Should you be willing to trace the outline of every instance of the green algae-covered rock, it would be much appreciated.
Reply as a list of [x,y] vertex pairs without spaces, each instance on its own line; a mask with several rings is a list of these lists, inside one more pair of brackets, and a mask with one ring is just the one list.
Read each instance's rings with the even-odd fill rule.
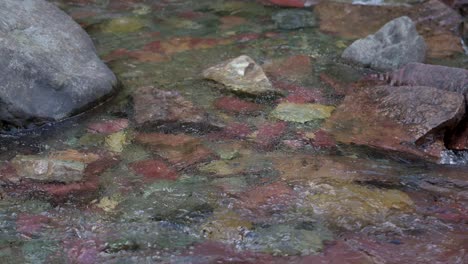
[[133,17],[119,17],[121,18],[116,18],[108,21],[104,24],[102,26],[102,31],[106,33],[126,33],[135,32],[139,30],[145,26],[144,22],[141,19]]
[[305,123],[310,121],[324,119],[328,118],[336,107],[318,104],[307,104],[285,103],[281,103],[272,111],[272,116],[278,119],[285,121],[301,123]]
[[365,226],[385,222],[388,217],[393,214],[411,212],[413,209],[413,202],[409,196],[401,191],[393,189],[384,189],[372,188],[351,183],[329,181],[325,182],[311,182],[310,185],[304,193],[303,199],[305,208],[311,208],[315,214],[324,216],[327,221],[338,227],[350,230],[360,229]]

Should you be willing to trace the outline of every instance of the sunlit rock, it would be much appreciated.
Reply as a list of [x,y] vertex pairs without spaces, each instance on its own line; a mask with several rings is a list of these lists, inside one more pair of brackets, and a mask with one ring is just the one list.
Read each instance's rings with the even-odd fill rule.
[[232,59],[207,69],[203,73],[204,78],[213,80],[222,84],[229,90],[235,92],[245,93],[253,95],[260,95],[268,93],[279,93],[279,90],[274,88],[261,67],[249,57],[243,54],[242,56]]
[[373,35],[370,35],[363,39],[359,39],[349,46],[342,54],[342,58],[379,70],[385,70],[396,69],[409,63],[414,62],[424,62],[426,54],[426,45],[423,38],[419,35],[413,22],[409,17],[400,17],[389,22]]
[[272,111],[272,116],[280,120],[287,121],[291,122],[304,123],[315,120],[320,120],[324,119],[329,118],[335,107],[331,106],[324,105],[318,104],[305,104],[285,103],[281,103]]
[[413,201],[404,193],[397,190],[389,190],[367,187],[354,184],[334,182],[335,181],[312,181],[309,186],[299,193],[303,201],[302,205],[304,209],[311,208],[315,214],[324,216],[331,225],[350,230],[354,230],[362,228],[368,225],[385,222],[387,218],[393,213],[404,213],[413,211]]

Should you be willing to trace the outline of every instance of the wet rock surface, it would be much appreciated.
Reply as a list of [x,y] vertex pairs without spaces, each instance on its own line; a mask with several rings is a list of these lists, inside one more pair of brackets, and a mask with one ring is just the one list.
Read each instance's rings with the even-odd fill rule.
[[260,95],[268,93],[279,93],[280,91],[274,88],[260,66],[248,56],[243,55],[207,69],[203,73],[203,77],[209,79],[213,80],[222,84],[228,89],[234,92],[246,93],[253,95]]
[[379,70],[387,70],[400,68],[400,67],[412,62],[424,62],[426,54],[426,45],[423,38],[419,35],[413,22],[409,17],[400,17],[389,22],[373,35],[370,35],[363,39],[359,39],[349,46],[342,54],[342,58]]
[[28,1],[8,1],[1,2],[1,31],[0,51],[2,70],[0,92],[0,120],[15,126],[23,127],[51,121],[58,121],[84,110],[115,92],[117,81],[116,77],[96,55],[94,46],[91,40],[84,30],[67,15],[52,4],[42,0]]
[[401,85],[424,86],[434,87],[438,89],[458,93],[467,96],[468,94],[468,70],[460,68],[456,68],[437,65],[433,65],[418,63],[411,63],[400,69],[385,75],[383,78],[393,85]]
[[185,124],[194,126],[207,127],[213,126],[215,127],[220,125],[211,119],[208,114],[198,107],[195,106],[191,101],[187,100],[177,91],[168,91],[157,89],[153,87],[143,87],[138,89],[138,92],[134,94],[133,98],[135,117],[134,116],[136,123],[140,126],[148,126],[146,127],[162,125],[183,125]]
[[435,88],[422,86],[400,86],[396,87],[386,86],[365,88],[347,96],[344,101],[336,110],[334,115],[328,120],[327,126],[338,141],[376,147],[384,149],[413,153],[417,155],[435,158],[440,158],[441,153],[425,153],[424,148],[426,143],[423,138],[431,135],[437,137],[438,133],[447,128],[453,128],[461,119],[465,113],[465,103],[463,97],[457,93],[443,91]]
[[[106,105],[81,116],[36,130],[0,135],[0,263],[357,263],[464,263],[468,197],[467,153],[464,149],[466,117],[456,118],[458,110],[464,109],[462,68],[466,68],[467,56],[449,47],[449,42],[459,36],[456,30],[458,18],[439,1],[400,0],[366,1],[253,1],[231,0],[140,1],[54,0],[56,4],[80,23],[93,38],[99,55],[104,57],[123,84],[123,90]],[[374,33],[386,23],[404,15],[412,18],[420,35],[426,38],[429,51],[428,65],[410,64],[402,70],[379,75],[373,70],[342,62],[340,55],[354,40]],[[234,91],[222,83],[204,80],[200,72],[245,53],[255,60],[257,68],[247,65],[243,70],[259,69],[283,96],[271,96],[270,92]],[[275,13],[292,8],[296,11],[306,10],[317,16],[316,26],[285,30],[275,27],[272,17]],[[54,179],[33,175],[36,160],[46,160]],[[252,89],[257,84],[248,78],[241,83]],[[68,164],[82,164],[85,168],[79,173]],[[49,166],[58,160],[61,167]]]

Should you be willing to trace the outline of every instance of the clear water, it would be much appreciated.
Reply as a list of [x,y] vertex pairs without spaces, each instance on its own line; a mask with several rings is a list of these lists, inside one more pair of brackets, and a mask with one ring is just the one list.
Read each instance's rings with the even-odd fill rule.
[[[321,128],[321,122],[287,124],[283,135],[267,147],[257,144],[255,131],[263,125],[277,122],[269,114],[278,102],[271,98],[242,98],[261,106],[259,111],[237,114],[216,107],[216,100],[224,96],[236,97],[201,78],[203,69],[245,53],[263,65],[278,63],[281,59],[299,55],[310,60],[310,64],[286,66],[286,74],[272,70],[268,74],[279,85],[296,85],[319,94],[324,103],[337,106],[342,98],[330,82],[323,81],[323,74],[343,85],[356,81],[369,71],[340,62],[339,56],[352,39],[324,32],[315,27],[289,31],[278,30],[270,18],[281,8],[261,5],[255,1],[185,0],[60,0],[55,2],[83,26],[93,38],[98,52],[122,82],[122,90],[111,101],[78,117],[37,130],[2,136],[0,159],[4,165],[18,155],[50,156],[59,151],[77,151],[99,157],[97,167],[105,167],[91,181],[97,185],[63,195],[58,191],[60,184],[41,191],[32,189],[12,190],[3,185],[0,190],[0,263],[467,263],[468,173],[465,165],[438,165],[365,148],[331,143],[328,147],[315,146],[304,136]],[[131,96],[139,88],[145,86],[177,91],[200,108],[227,124],[245,124],[250,132],[233,129],[230,133],[193,129],[162,130],[155,128],[142,130],[135,126]],[[196,147],[179,144],[151,147],[136,139],[143,133],[185,134],[197,142]],[[129,119],[129,126],[115,133],[92,133],[93,124],[115,119]],[[140,161],[156,160],[168,168],[171,177],[145,175],[145,167]],[[464,67],[468,60],[466,55],[458,54],[450,58],[430,59],[433,63]],[[210,155],[196,156],[199,149],[208,150]]]

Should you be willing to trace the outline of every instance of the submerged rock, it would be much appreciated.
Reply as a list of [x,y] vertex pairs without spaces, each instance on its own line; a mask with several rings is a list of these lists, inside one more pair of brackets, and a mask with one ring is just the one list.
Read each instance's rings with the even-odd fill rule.
[[331,240],[333,237],[330,231],[323,227],[313,223],[310,229],[307,225],[304,229],[301,225],[295,226],[284,224],[276,225],[260,228],[250,233],[245,239],[245,244],[246,248],[257,251],[278,255],[307,255],[319,252],[324,245],[324,240]]
[[297,29],[307,27],[311,27],[316,25],[316,21],[313,13],[309,11],[296,9],[289,9],[285,10],[282,10],[276,13],[272,16],[272,20],[275,21],[276,26],[281,29],[288,29],[286,30]]
[[178,91],[169,91],[161,90],[150,86],[148,87],[143,87],[135,91],[133,95],[134,111],[134,118],[138,126],[143,127],[149,127],[166,125],[169,126],[173,125],[178,126],[182,126],[187,125],[197,127],[215,128],[221,126],[221,124],[208,116],[208,114],[183,97]]
[[280,93],[280,91],[274,88],[262,69],[256,62],[246,55],[242,55],[242,56],[232,59],[207,69],[202,74],[204,78],[213,80],[222,84],[230,91],[244,93],[252,95],[259,95],[271,93]]
[[409,153],[419,156],[439,160],[444,144],[439,151],[432,149],[443,140],[443,131],[455,127],[465,113],[465,103],[462,94],[437,89],[432,87],[418,86],[401,86],[397,87],[387,86],[363,88],[354,93],[347,96],[344,101],[336,110],[331,118],[327,120],[325,126],[335,137],[339,142],[370,146],[382,149]]
[[396,69],[408,63],[415,62],[424,62],[426,51],[426,45],[423,38],[419,35],[413,22],[410,18],[404,16],[393,20],[384,25],[381,29],[374,34],[358,40],[349,46],[342,54],[342,58],[379,70],[385,70]]
[[464,69],[444,66],[419,63],[410,63],[400,69],[382,76],[384,80],[388,81],[392,85],[401,85],[424,86],[434,87],[435,88],[446,91],[454,92],[468,96],[468,70]]
[[383,190],[375,188],[370,188],[350,183],[342,183],[330,181],[324,182],[318,182],[311,182],[310,185],[300,192],[301,199],[305,202],[299,206],[305,208],[311,207],[314,213],[324,216],[331,225],[350,230],[360,229],[367,225],[381,223],[385,222],[392,213],[396,212],[403,213],[413,211],[413,203],[409,196],[402,192],[397,190]]
[[336,107],[317,104],[306,104],[284,103],[280,103],[274,110],[272,113],[272,116],[278,119],[285,121],[304,123],[315,120],[319,120],[328,118]]
[[63,119],[84,110],[93,104],[114,92],[118,80],[105,64],[96,55],[94,46],[90,38],[82,28],[63,12],[51,3],[41,0],[18,1],[14,0],[5,0],[0,3],[0,64],[2,70],[0,77],[0,120],[20,127]]

